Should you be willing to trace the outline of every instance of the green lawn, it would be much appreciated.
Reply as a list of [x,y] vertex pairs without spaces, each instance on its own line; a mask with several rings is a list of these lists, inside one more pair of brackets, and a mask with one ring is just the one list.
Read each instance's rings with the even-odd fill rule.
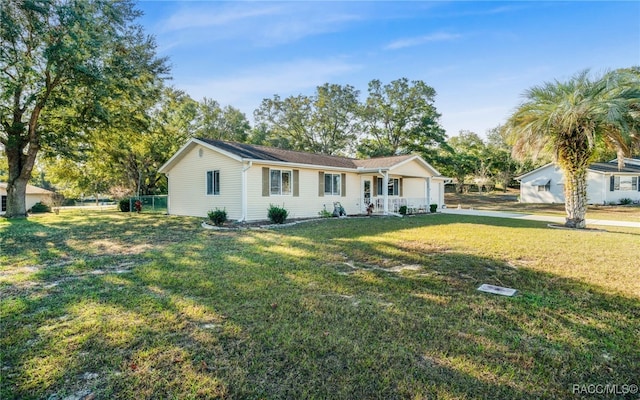
[[[638,257],[640,230],[629,228],[603,232],[550,229],[540,222],[450,215],[431,215],[403,218],[359,218],[322,220],[274,230],[213,231],[200,228],[200,219],[110,212],[70,211],[15,221],[0,220],[1,399],[129,398],[382,399],[406,398],[471,399],[577,399],[573,385],[640,384],[640,272]],[[482,282],[518,288],[517,296],[508,298],[475,291]],[[612,398],[616,396],[595,394],[587,398]],[[616,398],[637,399],[630,392]]]

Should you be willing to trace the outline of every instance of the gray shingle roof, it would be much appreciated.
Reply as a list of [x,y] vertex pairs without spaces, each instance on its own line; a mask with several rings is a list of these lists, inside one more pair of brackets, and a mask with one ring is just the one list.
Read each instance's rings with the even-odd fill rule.
[[411,155],[398,155],[400,156],[395,156],[375,158],[368,159],[354,160],[354,162],[358,167],[369,168],[388,168],[406,160],[415,156]]
[[589,169],[600,172],[611,173],[621,172],[626,173],[636,173],[640,174],[640,166],[628,164],[626,164],[624,168],[618,170],[618,166],[617,163],[594,163],[589,166]]
[[255,160],[270,161],[288,162],[292,163],[355,169],[359,167],[366,168],[389,168],[408,159],[414,157],[414,155],[403,155],[365,159],[357,159],[313,153],[288,150],[264,146],[241,143],[199,138],[199,140],[243,158]]
[[320,154],[295,151],[263,146],[232,142],[199,138],[197,139],[233,154],[246,159],[269,161],[274,161],[323,166],[342,168],[356,168],[355,160],[350,158]]

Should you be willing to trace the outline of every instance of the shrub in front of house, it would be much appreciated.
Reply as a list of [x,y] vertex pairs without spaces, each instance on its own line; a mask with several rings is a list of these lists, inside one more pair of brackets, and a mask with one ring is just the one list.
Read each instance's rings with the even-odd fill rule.
[[227,220],[227,216],[226,209],[221,210],[217,208],[215,210],[211,211],[208,212],[208,216],[210,220],[214,223],[215,226],[222,226]]
[[283,207],[276,206],[271,204],[268,210],[268,217],[271,222],[278,224],[283,224],[287,218],[288,216],[288,211]]
[[118,206],[121,212],[130,212],[130,199],[128,198],[124,198],[119,201]]
[[41,202],[38,202],[32,206],[31,211],[33,213],[41,213],[50,212],[51,210],[49,206]]
[[408,211],[408,209],[406,205],[403,205],[399,207],[399,213],[402,215],[407,215]]
[[334,215],[332,213],[325,209],[322,209],[322,210],[318,212],[319,217],[322,218],[330,218]]
[[438,205],[436,204],[430,204],[430,211],[431,213],[435,213],[437,209]]
[[622,205],[628,205],[633,204],[633,200],[630,198],[623,198],[619,200],[619,204]]

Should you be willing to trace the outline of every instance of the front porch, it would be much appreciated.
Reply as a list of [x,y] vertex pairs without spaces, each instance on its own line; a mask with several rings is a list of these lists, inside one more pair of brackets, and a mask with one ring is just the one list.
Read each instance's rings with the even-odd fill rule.
[[425,213],[429,212],[429,206],[427,198],[421,197],[392,197],[386,199],[387,207],[385,208],[385,201],[384,197],[374,197],[371,203],[374,206],[373,213],[384,213],[385,209],[388,213],[399,213],[402,206],[407,206],[407,214]]

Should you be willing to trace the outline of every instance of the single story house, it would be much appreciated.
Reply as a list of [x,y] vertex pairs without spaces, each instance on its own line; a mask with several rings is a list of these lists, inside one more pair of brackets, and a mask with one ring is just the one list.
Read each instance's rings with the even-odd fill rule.
[[192,138],[159,169],[168,177],[168,214],[206,217],[210,210],[225,209],[229,219],[241,221],[266,220],[269,205],[277,205],[288,210],[290,218],[317,217],[322,210],[333,211],[335,202],[339,202],[348,214],[364,214],[371,203],[375,212],[386,214],[397,212],[403,204],[416,211],[429,211],[429,204],[437,204],[439,210],[443,206],[445,177],[418,155],[405,155],[361,160],[342,157],[286,150],[276,148],[215,140]]
[[[630,199],[634,202],[640,202],[640,158],[625,158],[625,168],[618,169],[617,159],[607,163],[592,163],[587,170],[587,203],[592,204],[617,204],[623,199]],[[551,163],[515,178],[521,182],[520,189],[520,202],[527,203],[564,203],[564,178],[562,170],[555,163]]]
[[[26,191],[25,201],[27,210],[31,209],[36,203],[41,202],[45,202],[53,193],[53,192],[31,185],[27,184]],[[6,213],[7,205],[7,182],[0,182],[0,198],[1,202],[0,215],[4,215]]]

